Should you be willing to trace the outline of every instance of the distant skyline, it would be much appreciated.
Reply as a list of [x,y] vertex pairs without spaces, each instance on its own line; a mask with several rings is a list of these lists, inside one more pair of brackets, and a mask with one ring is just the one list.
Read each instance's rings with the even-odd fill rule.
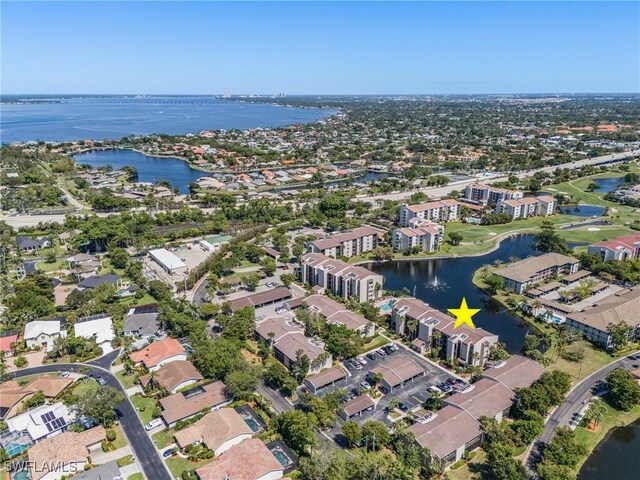
[[261,94],[442,94],[527,93],[640,93],[640,2],[475,2],[344,3],[340,2],[227,3],[199,2],[1,2],[1,90],[3,94]]

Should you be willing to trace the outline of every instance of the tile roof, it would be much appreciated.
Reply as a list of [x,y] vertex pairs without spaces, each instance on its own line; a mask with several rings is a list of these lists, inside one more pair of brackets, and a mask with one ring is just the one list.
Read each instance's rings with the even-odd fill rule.
[[386,382],[393,387],[401,383],[425,372],[425,371],[417,362],[410,358],[404,357],[394,357],[386,361],[382,364],[370,370],[372,374],[380,373],[383,375]]
[[342,410],[349,416],[359,413],[368,409],[375,406],[374,401],[367,395],[363,395],[354,398],[348,401],[342,406]]
[[[193,365],[190,361],[184,360],[177,360],[164,365],[155,372],[155,382],[162,386],[168,390],[171,391],[182,383],[190,380],[197,381],[205,379]],[[142,385],[146,386],[152,378],[150,374],[139,377],[139,379]]]
[[503,277],[519,282],[523,282],[528,281],[538,273],[549,268],[558,267],[569,264],[579,263],[578,259],[558,253],[547,253],[536,257],[530,257],[510,264],[504,268],[495,269],[495,273]]
[[471,414],[474,418],[479,419],[484,416],[494,417],[508,408],[512,406],[515,393],[498,381],[490,378],[482,378],[473,384],[473,388],[463,393],[456,393],[445,399],[446,404],[458,406]]
[[640,325],[640,290],[640,284],[630,290],[607,297],[592,306],[587,308],[583,311],[570,313],[567,318],[606,332],[609,324],[617,325],[624,322],[634,327]]
[[186,352],[184,348],[176,339],[170,338],[166,338],[166,339],[154,342],[141,350],[130,354],[130,358],[136,363],[142,362],[147,368],[151,368],[172,357],[179,355],[186,355]]
[[334,382],[343,379],[347,377],[347,373],[340,367],[336,366],[322,371],[316,374],[307,377],[306,382],[312,384],[316,388],[321,388]]
[[[201,480],[258,480],[268,475],[271,479],[281,478],[284,468],[262,441],[258,439],[248,439],[232,447],[211,463],[195,471]],[[270,476],[275,474],[279,472],[277,476]]]
[[196,442],[202,442],[211,450],[215,451],[228,441],[243,435],[252,435],[253,431],[239,414],[233,408],[223,408],[209,413],[192,425],[182,430],[176,431],[174,435],[178,445],[182,448]]
[[230,400],[226,393],[226,387],[224,383],[220,381],[216,381],[187,391],[174,394],[159,400],[162,407],[162,416],[167,424],[172,424],[180,420],[196,414],[206,408],[212,408],[224,404]]
[[495,379],[507,387],[513,390],[516,388],[528,387],[540,377],[545,371],[544,367],[536,362],[526,357],[519,355],[513,355],[498,367],[493,367],[486,369],[482,375],[483,377]]

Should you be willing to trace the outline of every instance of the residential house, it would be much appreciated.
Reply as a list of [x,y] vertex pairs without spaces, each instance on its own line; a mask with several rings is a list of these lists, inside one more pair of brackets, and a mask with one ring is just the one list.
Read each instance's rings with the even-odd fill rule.
[[82,472],[85,466],[89,464],[90,449],[98,447],[105,438],[105,430],[101,425],[82,432],[65,432],[39,442],[28,450],[29,467],[31,480],[59,480],[72,474]]
[[24,236],[17,236],[16,241],[17,247],[21,250],[27,252],[31,252],[36,251],[40,249],[48,248],[52,246],[50,239],[46,237],[33,238]]
[[512,290],[521,295],[528,287],[549,277],[558,275],[575,273],[579,270],[580,261],[576,258],[557,253],[547,253],[536,257],[532,257],[514,262],[503,268],[496,269],[494,273],[503,278],[504,287]]
[[65,327],[66,321],[64,318],[53,318],[55,319],[31,321],[25,325],[24,334],[24,338],[27,348],[40,348],[47,352],[52,352],[57,338],[66,338],[67,332]]
[[228,394],[224,383],[220,381],[216,381],[210,383],[170,395],[160,400],[160,404],[162,409],[161,417],[169,428],[173,427],[179,420],[185,420],[194,416],[206,409],[214,410],[225,406],[231,403],[232,399]]
[[85,279],[78,283],[77,288],[78,290],[82,291],[95,288],[101,285],[106,284],[115,286],[117,288],[122,288],[122,283],[121,279],[118,275],[112,274],[106,274],[101,276],[92,276]]
[[167,338],[152,343],[141,350],[132,353],[128,356],[134,363],[143,365],[148,371],[153,372],[159,370],[162,366],[175,361],[185,361],[187,358],[187,353],[183,346],[175,339],[171,338]]
[[69,269],[79,282],[83,280],[83,279],[97,275],[101,268],[101,263],[95,256],[82,253],[80,253],[67,258]]
[[596,243],[588,247],[588,253],[598,255],[604,261],[609,261],[611,260],[620,261],[640,259],[640,233],[631,235],[619,237],[615,239]]
[[0,333],[0,355],[4,355],[6,357],[11,357],[14,353],[15,346],[18,341],[18,331],[4,331]]
[[257,439],[248,439],[232,447],[212,462],[196,470],[199,480],[276,480],[283,477],[285,468],[261,440]]
[[322,342],[304,336],[304,329],[300,324],[281,316],[267,318],[258,322],[255,331],[259,339],[272,347],[275,358],[288,368],[291,369],[298,359],[298,353],[306,355],[310,363],[308,374],[314,374],[332,366],[332,355],[326,351]]
[[178,448],[183,449],[190,445],[204,444],[209,449],[213,451],[217,458],[232,447],[252,437],[253,431],[241,416],[233,408],[222,408],[209,413],[190,426],[182,430],[176,431],[174,435]]
[[313,286],[318,286],[338,296],[345,298],[354,298],[361,302],[372,301],[382,296],[383,277],[364,268],[350,265],[340,260],[327,257],[318,253],[307,253],[302,259],[300,273],[302,282]]
[[184,388],[204,379],[204,378],[193,365],[190,361],[184,360],[176,360],[169,363],[165,363],[162,367],[158,368],[153,375],[151,374],[144,375],[139,377],[139,381],[143,388],[158,386],[165,388],[168,392],[175,393]]
[[68,408],[61,401],[50,405],[45,404],[29,410],[22,414],[11,417],[6,420],[7,428],[9,432],[27,432],[29,436],[34,443],[53,436],[57,435],[61,432],[67,430],[75,418]]
[[111,317],[105,313],[82,318],[78,319],[74,325],[74,333],[76,337],[89,338],[94,338],[97,345],[103,349],[103,353],[106,354],[112,351],[112,342],[115,338],[115,334],[113,330],[113,325]]
[[400,207],[399,214],[399,221],[398,223],[400,227],[408,227],[410,221],[414,218],[422,220],[428,220],[436,222],[446,222],[460,220],[461,205],[458,201],[450,199],[443,200],[413,205],[404,205]]
[[420,300],[410,297],[401,299],[392,306],[392,319],[397,334],[408,334],[414,341],[414,347],[418,348],[420,352],[436,347],[441,348],[441,354],[446,361],[467,365],[474,365],[483,366],[488,357],[492,346],[499,341],[497,336],[481,328],[472,328],[463,324],[454,329],[455,319],[450,316],[431,307]]
[[368,226],[364,226],[355,229],[326,236],[309,243],[309,250],[313,253],[319,253],[332,258],[359,256],[366,252],[371,251],[378,247],[378,238],[379,230],[373,228]]
[[148,339],[157,335],[160,328],[158,318],[159,313],[157,304],[149,304],[132,308],[129,310],[125,319],[124,330],[124,335],[140,337],[144,339]]

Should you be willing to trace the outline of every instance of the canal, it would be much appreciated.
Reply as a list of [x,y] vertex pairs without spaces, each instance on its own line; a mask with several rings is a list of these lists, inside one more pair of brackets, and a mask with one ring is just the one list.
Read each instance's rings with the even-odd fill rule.
[[521,319],[507,310],[471,283],[474,272],[486,264],[492,264],[497,260],[506,263],[515,258],[521,259],[530,256],[536,256],[541,253],[532,249],[533,235],[524,235],[503,240],[498,249],[482,256],[408,261],[399,261],[371,264],[367,267],[385,277],[385,290],[400,290],[407,289],[413,295],[415,288],[415,296],[440,310],[445,311],[449,308],[457,308],[464,296],[470,308],[481,308],[480,312],[474,316],[474,324],[498,335],[512,354],[519,351],[525,335],[532,327]]
[[630,425],[613,429],[606,435],[587,460],[579,472],[578,480],[628,480],[640,478],[640,420]]

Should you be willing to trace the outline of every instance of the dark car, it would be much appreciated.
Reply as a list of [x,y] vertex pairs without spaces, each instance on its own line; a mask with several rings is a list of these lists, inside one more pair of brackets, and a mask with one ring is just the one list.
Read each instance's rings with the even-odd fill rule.
[[372,361],[376,359],[375,355],[372,353],[370,353],[365,356]]
[[345,365],[346,366],[348,370],[354,370],[355,368],[355,364],[354,366],[352,362],[349,362],[345,363]]
[[409,409],[407,405],[403,403],[399,403],[399,409],[404,412],[407,412]]
[[359,390],[360,389],[354,388],[352,389],[351,390],[351,394],[355,396],[359,396],[360,393]]
[[389,393],[387,389],[383,386],[378,387],[383,394],[387,394]]
[[170,457],[174,455],[174,450],[175,449],[171,448],[163,452],[163,457],[166,458]]

